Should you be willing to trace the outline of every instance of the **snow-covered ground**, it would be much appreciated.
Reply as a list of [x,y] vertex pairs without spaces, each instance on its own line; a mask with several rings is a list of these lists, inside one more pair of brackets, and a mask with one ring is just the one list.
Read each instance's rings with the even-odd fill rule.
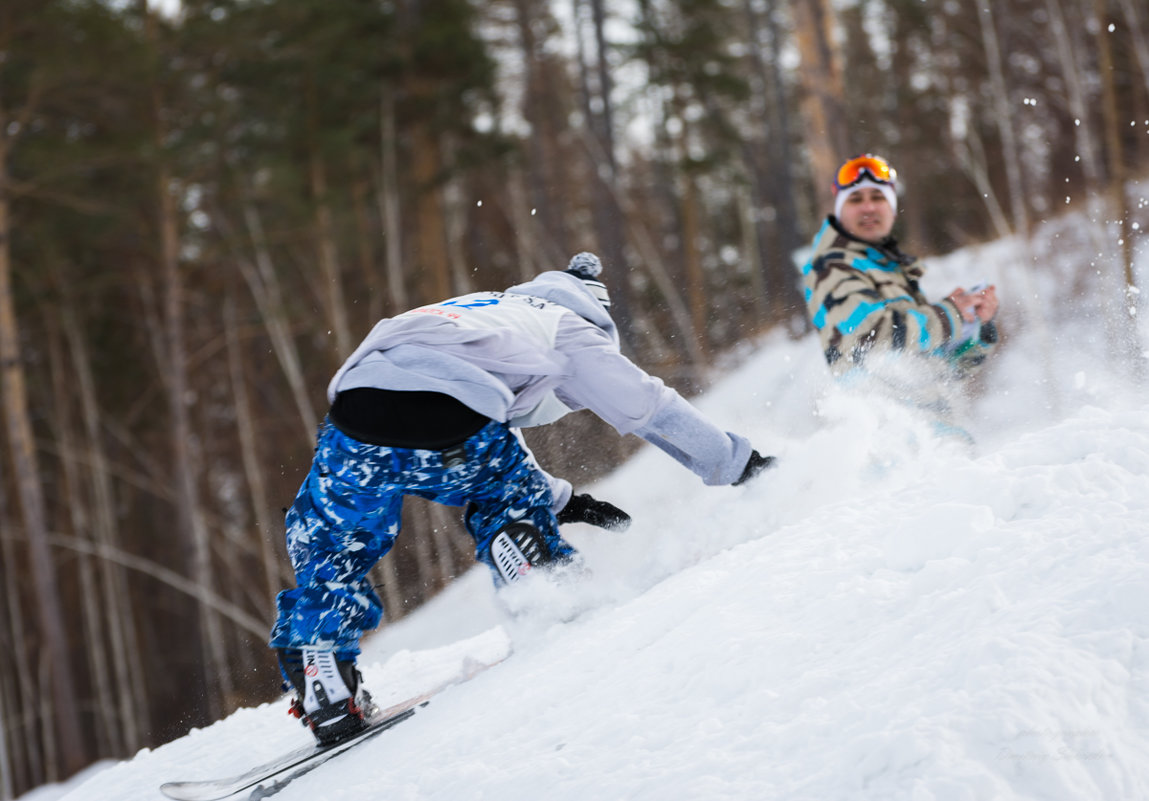
[[[368,685],[385,700],[418,690],[460,654],[451,644],[470,638],[476,648],[512,642],[513,656],[467,683],[447,690],[409,721],[290,785],[275,797],[281,801],[585,799],[753,799],[818,800],[1148,799],[1149,791],[1149,399],[1127,386],[1105,354],[1099,303],[1071,314],[1073,263],[1045,259],[1027,280],[1008,242],[936,259],[925,288],[934,295],[987,278],[999,284],[1007,339],[965,421],[977,446],[939,436],[903,408],[845,392],[831,383],[814,339],[766,338],[697,402],[712,417],[779,457],[779,467],[744,488],[708,488],[657,450],[647,449],[589,491],[629,510],[635,524],[621,535],[575,525],[567,534],[584,553],[593,575],[574,585],[531,584],[497,601],[485,574],[472,570],[426,607],[368,641],[363,661]],[[280,701],[240,711],[208,728],[71,783],[27,796],[85,801],[157,799],[162,781],[223,776],[309,740]],[[1042,320],[1027,301],[1054,299]],[[509,618],[503,605],[527,610]]]

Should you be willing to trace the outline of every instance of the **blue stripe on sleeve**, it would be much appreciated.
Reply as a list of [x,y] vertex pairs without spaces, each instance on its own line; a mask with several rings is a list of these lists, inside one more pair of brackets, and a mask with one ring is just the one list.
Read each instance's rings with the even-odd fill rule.
[[836,327],[844,334],[852,334],[871,314],[883,311],[887,304],[904,300],[913,300],[908,296],[902,296],[895,298],[887,299],[874,303],[862,303],[857,306],[847,319]]
[[865,271],[873,269],[883,272],[893,272],[897,270],[899,265],[877,250],[873,248],[867,248],[865,252],[865,257],[855,259],[850,265],[856,269]]
[[919,311],[911,309],[906,312],[918,322],[920,331],[919,340],[919,348],[924,351],[928,349],[931,338],[928,329],[928,321],[926,316]]
[[845,334],[852,334],[865,319],[875,312],[879,312],[885,308],[885,302],[877,303],[862,303],[857,306],[847,319],[837,325],[838,330]]

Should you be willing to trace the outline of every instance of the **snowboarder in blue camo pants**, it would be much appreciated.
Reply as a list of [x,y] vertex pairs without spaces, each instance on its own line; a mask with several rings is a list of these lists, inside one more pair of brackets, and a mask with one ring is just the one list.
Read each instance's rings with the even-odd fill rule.
[[497,585],[507,581],[490,556],[493,537],[517,523],[538,531],[550,563],[566,561],[575,550],[559,536],[550,484],[507,424],[491,422],[463,443],[461,458],[453,460],[442,451],[384,447],[356,441],[328,423],[322,426],[313,467],[286,516],[288,550],[299,585],[278,595],[280,616],[270,642],[273,647],[285,648],[301,643],[328,643],[339,660],[352,660],[358,655],[360,635],[375,628],[382,618],[382,605],[366,574],[391,549],[399,532],[403,496],[414,495],[449,506],[468,506],[465,523],[476,544],[476,558],[491,567]]
[[743,438],[719,429],[675,392],[622,356],[598,257],[581,252],[564,272],[553,271],[502,292],[479,292],[422,307],[379,322],[330,382],[328,393],[332,406],[320,430],[313,465],[286,517],[287,543],[298,586],[280,593],[270,645],[278,651],[281,670],[297,695],[292,707],[322,745],[341,741],[368,726],[373,708],[355,667],[360,637],[380,623],[383,605],[366,578],[373,565],[390,550],[399,534],[402,499],[411,494],[451,506],[466,506],[465,525],[475,541],[477,559],[490,567],[496,586],[515,581],[529,569],[569,562],[576,552],[559,534],[558,523],[581,522],[612,529],[624,529],[631,519],[621,509],[585,494],[574,495],[570,484],[541,470],[518,433],[519,428],[549,423],[572,411],[589,408],[623,434],[633,433],[657,446],[712,485],[740,484],[772,464]]

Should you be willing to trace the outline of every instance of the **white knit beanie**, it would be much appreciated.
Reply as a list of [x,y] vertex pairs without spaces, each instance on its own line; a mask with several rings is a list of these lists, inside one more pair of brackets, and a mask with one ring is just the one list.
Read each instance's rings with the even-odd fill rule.
[[894,186],[888,183],[880,183],[866,176],[856,183],[838,192],[835,198],[834,216],[840,218],[842,208],[850,194],[859,189],[870,187],[879,189],[885,197],[895,215],[897,211],[897,196]]

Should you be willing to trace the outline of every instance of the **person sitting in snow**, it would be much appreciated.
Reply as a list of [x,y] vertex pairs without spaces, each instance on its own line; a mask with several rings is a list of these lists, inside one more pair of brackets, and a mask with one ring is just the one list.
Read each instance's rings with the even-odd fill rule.
[[564,271],[549,271],[503,292],[477,292],[421,307],[379,322],[335,374],[328,388],[330,411],[320,428],[314,461],[286,518],[286,538],[298,586],[280,592],[270,646],[277,649],[281,670],[296,694],[292,708],[322,744],[337,742],[365,728],[372,709],[355,666],[361,635],[379,624],[383,608],[366,575],[391,548],[399,532],[403,496],[412,494],[451,506],[465,506],[465,525],[475,542],[477,559],[489,566],[497,586],[513,582],[531,568],[568,563],[576,552],[559,533],[558,523],[581,522],[607,528],[624,528],[630,518],[619,508],[585,494],[573,495],[571,485],[541,470],[517,429],[552,422],[571,411],[588,408],[624,434],[634,433],[663,450],[711,485],[740,485],[770,465],[774,458],[761,456],[745,438],[719,429],[678,394],[622,356],[605,285],[598,280],[603,265],[593,253],[579,253]]
[[[807,311],[818,332],[826,360],[836,376],[848,375],[865,363],[868,374],[874,372],[875,355],[913,354],[924,358],[914,363],[930,368],[920,372],[936,384],[970,376],[979,370],[999,341],[994,319],[999,307],[994,285],[968,290],[959,287],[937,303],[929,301],[918,286],[926,268],[917,259],[902,252],[892,234],[897,210],[896,172],[884,158],[867,154],[847,160],[837,171],[834,184],[835,206],[814,238],[813,251],[802,272]],[[934,395],[926,405],[946,403]]]

